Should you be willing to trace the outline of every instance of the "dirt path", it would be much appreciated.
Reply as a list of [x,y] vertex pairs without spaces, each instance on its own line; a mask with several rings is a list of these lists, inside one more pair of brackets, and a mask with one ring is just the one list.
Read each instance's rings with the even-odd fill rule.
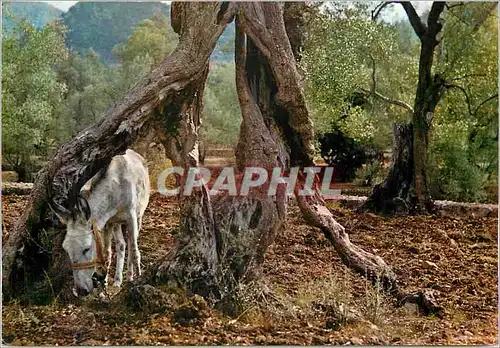
[[[209,309],[202,317],[186,325],[178,324],[172,311],[151,315],[98,305],[91,299],[75,304],[55,304],[48,306],[25,306],[15,303],[3,304],[3,342],[18,345],[90,345],[263,344],[495,344],[497,340],[497,218],[408,217],[387,219],[370,214],[353,213],[331,202],[330,207],[338,219],[346,228],[354,242],[384,258],[395,270],[404,289],[432,289],[440,305],[444,307],[444,319],[422,316],[412,307],[396,308],[392,302],[344,267],[333,249],[319,232],[306,225],[296,206],[292,204],[285,229],[268,251],[263,271],[263,280],[270,290],[259,297],[249,295],[243,301],[244,313],[236,321]],[[177,230],[179,213],[175,200],[154,194],[144,219],[144,227],[140,238],[143,266],[147,267],[166,254]],[[3,196],[3,231],[12,227],[23,206],[26,196]],[[349,320],[350,313],[356,315],[356,320]]]

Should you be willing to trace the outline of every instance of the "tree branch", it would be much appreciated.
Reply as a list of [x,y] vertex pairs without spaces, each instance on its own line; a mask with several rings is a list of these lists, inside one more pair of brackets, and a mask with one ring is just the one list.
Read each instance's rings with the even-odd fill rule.
[[486,104],[488,102],[496,98],[498,98],[498,93],[495,94],[489,97],[480,103],[476,108],[474,112],[474,115],[476,115],[480,108]]
[[[374,91],[373,96],[377,97],[380,100],[387,103],[395,105],[401,107],[405,109],[410,113],[413,114],[414,110],[409,104],[403,101],[387,97],[376,91]],[[371,92],[365,89],[361,88],[360,90],[365,93],[371,94]]]
[[429,32],[434,36],[442,29],[442,25],[439,21],[440,16],[443,11],[445,7],[446,2],[439,1],[435,1],[432,5],[431,10],[430,10],[427,23]]
[[372,13],[372,21],[375,21],[383,9],[389,5],[395,3],[395,1],[388,1],[386,2],[382,2],[377,5],[371,13]]
[[464,94],[466,101],[466,102],[468,109],[469,115],[474,116],[476,116],[477,113],[480,109],[482,107],[488,102],[498,97],[498,93],[494,94],[487,98],[478,105],[474,111],[472,111],[471,105],[470,98],[466,90],[462,86],[451,84],[446,84],[445,87],[448,88],[455,88],[459,90]]
[[425,34],[426,34],[427,28],[420,18],[412,4],[410,2],[405,1],[400,3],[403,7],[415,32],[420,39],[422,40]]

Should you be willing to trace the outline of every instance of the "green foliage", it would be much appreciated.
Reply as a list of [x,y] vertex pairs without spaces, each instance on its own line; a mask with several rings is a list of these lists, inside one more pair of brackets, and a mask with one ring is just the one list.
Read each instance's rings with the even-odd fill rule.
[[60,80],[66,84],[68,89],[64,102],[58,107],[57,112],[64,121],[61,131],[66,133],[66,140],[75,136],[78,132],[97,121],[103,111],[112,103],[115,98],[109,84],[109,80],[111,76],[110,70],[104,66],[95,52],[89,51],[88,55],[81,57],[73,54],[65,61],[58,65],[56,69]]
[[470,162],[469,157],[471,147],[468,141],[468,128],[466,123],[462,121],[458,121],[453,124],[443,124],[437,125],[433,135],[433,139],[430,155],[429,170],[431,193],[434,199],[447,199],[457,201],[484,201],[486,198],[485,185],[488,177],[479,165]]
[[[21,8],[33,25],[8,15],[4,26],[2,84],[3,151],[5,160],[22,170],[30,172],[36,161],[47,158],[55,147],[98,120],[110,106],[119,101],[131,87],[174,49],[178,39],[170,27],[168,18],[169,6],[159,3],[80,3],[62,16],[69,29],[67,42],[74,51],[69,55],[64,45],[64,29],[59,24],[43,25],[57,15],[49,11],[39,11],[45,4],[10,4],[3,9]],[[407,20],[392,24],[371,21],[368,6],[359,3],[352,6],[332,5],[309,19],[307,39],[301,65],[305,77],[307,98],[318,138],[335,130],[340,131],[360,148],[387,149],[391,146],[392,122],[409,119],[407,110],[382,101],[371,94],[373,86],[382,95],[412,104],[415,94],[418,71],[419,42]],[[444,12],[444,28],[436,54],[435,72],[441,74],[452,87],[448,88],[436,110],[431,133],[429,158],[430,182],[433,198],[486,201],[486,187],[495,185],[498,172],[498,120],[497,73],[498,69],[497,20],[492,3],[467,3]],[[214,52],[204,97],[204,120],[202,126],[202,137],[213,146],[234,146],[237,141],[241,119],[235,84],[234,62],[220,62],[232,57],[234,25],[230,25],[222,35]],[[375,183],[381,177],[379,165],[373,161],[358,171],[358,180]]]
[[59,119],[53,113],[61,102],[67,86],[59,81],[52,67],[65,59],[67,54],[63,39],[63,28],[56,24],[47,25],[39,30],[26,21],[20,21],[18,26],[13,29],[12,35],[5,35],[2,44],[2,118],[3,134],[2,141],[4,158],[19,170],[21,179],[30,171],[38,155],[46,157],[60,137],[58,130]]
[[378,160],[373,160],[367,163],[362,167],[357,170],[356,174],[355,183],[360,186],[367,186],[371,187],[380,183],[384,180],[388,172],[388,168],[384,167],[382,163]]
[[29,174],[35,169],[34,164],[47,159],[51,151],[63,142],[68,140],[82,130],[98,121],[109,107],[122,98],[127,91],[159,61],[165,57],[173,50],[176,39],[165,16],[157,13],[152,19],[144,21],[135,29],[127,42],[116,49],[119,54],[120,65],[106,66],[95,51],[90,50],[82,57],[74,53],[68,54],[64,44],[64,29],[59,25],[48,25],[39,31],[26,21],[21,21],[11,34],[3,39],[3,73],[2,77],[3,111],[3,147],[5,159],[19,171],[22,180],[30,180],[23,173]]
[[487,201],[486,188],[495,183],[498,172],[498,97],[492,98],[498,91],[498,38],[496,9],[489,3],[468,3],[445,13],[446,26],[443,34],[441,50],[438,55],[437,70],[454,86],[448,90],[436,111],[430,147],[430,184],[434,198],[449,199],[465,201]]
[[368,161],[378,156],[378,150],[369,146],[364,146],[358,141],[350,137],[338,128],[335,128],[333,131],[325,133],[318,137],[322,157],[325,161],[327,163],[335,168],[335,180],[338,182],[345,182],[353,179],[358,169],[359,168]]
[[[391,127],[394,121],[409,121],[409,113],[400,107],[388,104],[371,96],[372,88],[386,97],[412,104],[415,97],[420,43],[407,19],[392,25],[384,22],[374,23],[366,6],[360,4],[347,7],[331,6],[329,10],[312,20],[304,56],[303,68],[306,73],[306,91],[317,133],[322,134],[337,126],[347,135],[363,144],[372,144],[379,148],[389,148],[391,144]],[[484,186],[491,186],[497,176],[498,156],[498,137],[497,88],[498,60],[496,3],[464,3],[442,14],[444,26],[436,52],[434,72],[445,78],[448,84],[454,86],[447,89],[435,112],[430,143],[430,184],[434,198],[461,200],[484,200],[486,196]],[[357,173],[360,181],[371,178],[376,168],[367,165]],[[363,94],[365,101],[361,104],[355,101]],[[375,85],[373,81],[373,65],[375,65]]]
[[218,40],[215,48],[211,56],[212,61],[229,62],[233,61],[234,57],[234,47],[235,29],[235,25],[234,21],[229,24],[221,35]]
[[[317,133],[327,132],[334,127],[339,127],[351,137],[364,143],[373,143],[380,147],[390,146],[391,124],[396,121],[407,119],[408,113],[400,107],[381,102],[377,98],[369,97],[370,92],[374,86],[373,79],[376,81],[375,90],[381,94],[406,101],[411,101],[415,90],[417,73],[416,42],[407,38],[410,34],[407,26],[401,23],[392,25],[370,21],[367,7],[360,3],[356,7],[332,10],[318,16],[311,22],[309,38],[306,43],[302,66],[306,74],[306,93]],[[362,107],[352,108],[353,96],[362,93],[367,100]],[[375,64],[375,76],[372,75]]]
[[234,146],[238,140],[239,128],[241,121],[241,113],[238,100],[235,83],[235,68],[234,63],[216,63],[211,65],[210,71],[204,96],[204,120],[202,126],[202,136],[208,143],[213,145]]

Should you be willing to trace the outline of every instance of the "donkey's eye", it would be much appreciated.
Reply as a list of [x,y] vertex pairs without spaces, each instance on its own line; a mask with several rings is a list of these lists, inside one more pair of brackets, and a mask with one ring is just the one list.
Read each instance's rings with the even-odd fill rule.
[[85,249],[84,248],[83,253],[84,255],[88,253],[90,251],[90,247]]

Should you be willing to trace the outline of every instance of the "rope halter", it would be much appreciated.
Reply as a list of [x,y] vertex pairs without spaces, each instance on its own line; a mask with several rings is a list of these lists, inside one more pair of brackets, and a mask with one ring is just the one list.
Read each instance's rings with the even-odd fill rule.
[[96,266],[101,268],[103,272],[105,269],[105,262],[103,252],[103,248],[101,235],[100,231],[95,222],[94,218],[91,218],[92,234],[93,234],[96,246],[96,252],[97,256],[93,260],[86,262],[77,263],[73,263],[72,266],[73,270],[79,270],[92,268]]

